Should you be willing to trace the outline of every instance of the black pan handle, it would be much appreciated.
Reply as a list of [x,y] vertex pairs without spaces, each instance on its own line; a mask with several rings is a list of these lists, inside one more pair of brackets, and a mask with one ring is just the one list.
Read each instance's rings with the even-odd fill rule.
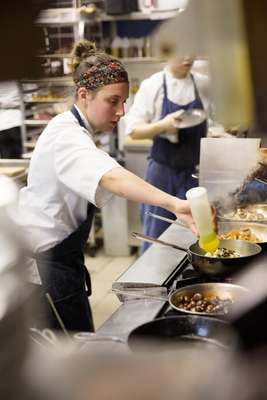
[[137,239],[144,241],[149,242],[153,244],[155,243],[163,245],[179,250],[183,251],[187,253],[188,253],[188,250],[184,248],[167,242],[151,237],[140,233],[132,232],[132,236]]

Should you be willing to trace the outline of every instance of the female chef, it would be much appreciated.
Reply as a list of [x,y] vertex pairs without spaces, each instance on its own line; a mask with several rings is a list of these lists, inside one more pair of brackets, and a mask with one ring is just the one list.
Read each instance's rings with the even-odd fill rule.
[[[76,87],[76,98],[74,106],[68,111],[58,115],[51,120],[38,139],[30,164],[27,186],[20,191],[20,207],[24,212],[24,229],[31,239],[36,264],[44,293],[49,293],[63,322],[68,330],[79,331],[93,331],[93,322],[87,296],[91,293],[90,278],[84,265],[83,249],[87,241],[93,218],[95,207],[101,207],[115,194],[134,201],[147,203],[165,208],[183,220],[195,231],[195,227],[192,219],[187,201],[181,200],[159,190],[123,168],[105,152],[97,148],[94,143],[94,133],[101,131],[112,131],[124,113],[124,104],[128,96],[129,86],[127,73],[121,63],[102,52],[96,51],[89,41],[80,41],[75,47],[73,53],[73,76]],[[51,327],[56,328],[58,323],[51,316]]]
[[[199,161],[200,147],[200,141],[202,137],[206,136],[207,128],[206,120],[196,126],[177,130],[174,125],[181,114],[181,110],[210,108],[206,96],[208,79],[206,75],[197,74],[193,75],[190,71],[194,61],[193,57],[185,57],[180,59],[175,58],[170,60],[166,68],[143,81],[135,97],[133,105],[124,119],[126,126],[126,134],[130,134],[133,139],[154,139],[145,176],[146,181],[174,196],[184,199],[187,190],[197,185],[197,180],[191,177]],[[145,234],[157,237],[168,227],[168,223],[151,218],[147,215],[149,211],[169,218],[173,217],[169,211],[151,203],[141,206],[141,217]],[[143,252],[148,247],[149,243],[144,243]]]

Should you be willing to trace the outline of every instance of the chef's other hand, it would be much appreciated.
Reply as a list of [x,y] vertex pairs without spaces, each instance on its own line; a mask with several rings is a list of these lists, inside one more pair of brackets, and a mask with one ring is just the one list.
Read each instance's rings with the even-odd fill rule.
[[176,208],[174,212],[177,218],[185,223],[191,230],[197,237],[198,235],[198,233],[197,228],[193,219],[190,208],[189,203],[187,200],[181,200],[177,199],[177,203]]
[[179,129],[175,126],[179,120],[181,121],[182,119],[180,118],[184,111],[185,110],[178,110],[178,111],[171,113],[166,116],[160,121],[162,128],[163,133],[170,134],[177,134],[178,130]]

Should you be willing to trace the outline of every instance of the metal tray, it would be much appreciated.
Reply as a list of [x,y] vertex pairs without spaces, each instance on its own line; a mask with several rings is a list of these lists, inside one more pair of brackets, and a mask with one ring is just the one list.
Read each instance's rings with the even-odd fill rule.
[[253,222],[267,224],[267,204],[254,204],[246,207],[239,207],[242,209],[248,212],[258,213],[262,214],[264,218],[263,219],[259,219],[252,216],[250,218],[246,219],[240,218],[240,217],[236,215],[237,209],[230,210],[226,212],[222,211],[223,210],[218,210],[217,216],[219,220],[224,221],[232,221],[244,223]]
[[237,230],[249,228],[253,234],[255,234],[260,240],[260,241],[256,243],[262,245],[267,245],[267,224],[266,224],[251,222],[229,221],[222,221],[218,222],[218,234],[221,234],[229,232],[231,230]]

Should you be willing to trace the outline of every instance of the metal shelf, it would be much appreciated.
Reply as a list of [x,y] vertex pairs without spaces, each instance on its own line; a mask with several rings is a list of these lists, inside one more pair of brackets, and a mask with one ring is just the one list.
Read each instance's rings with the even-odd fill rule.
[[30,119],[26,119],[25,121],[24,119],[24,124],[28,126],[42,126],[47,125],[50,120],[38,120]]
[[43,10],[40,15],[36,22],[39,25],[48,25],[52,26],[54,25],[59,26],[70,25],[78,23],[81,21],[81,17],[79,9],[69,8],[63,8],[59,9],[51,9]]
[[164,59],[153,57],[136,57],[132,58],[120,58],[120,62],[121,61],[124,63],[166,63],[167,61],[168,60]]
[[74,83],[72,78],[71,76],[61,77],[63,76],[59,77],[55,77],[39,78],[34,78],[28,79],[28,78],[21,80],[22,84],[31,83],[41,83],[45,84],[49,83],[53,85],[74,86]]
[[[30,137],[32,138],[36,136],[39,136],[42,132],[44,129],[46,125],[39,125],[41,126],[36,126],[31,129],[27,132]],[[26,141],[25,143],[27,143]]]
[[37,57],[40,58],[71,58],[71,54],[55,53],[51,54],[38,54]]
[[[43,10],[40,16],[37,20],[37,24],[42,25],[52,25],[61,26],[75,24],[81,22],[86,22],[87,19],[81,15],[79,7],[78,9],[70,8],[62,8],[60,9],[51,9]],[[131,20],[162,20],[172,18],[178,15],[184,9],[176,9],[178,10],[164,11],[154,11],[146,13],[140,11],[122,15],[118,15],[114,16],[103,13],[99,14],[99,19],[102,21]],[[87,20],[90,21],[90,19]]]
[[100,17],[102,21],[106,21],[127,20],[162,20],[166,19],[173,18],[183,11],[183,9],[176,9],[178,10],[166,11],[155,11],[147,13],[140,12],[133,12],[130,14],[128,14],[113,16],[105,14],[102,14]]
[[68,99],[61,99],[55,100],[57,99],[53,100],[52,99],[50,100],[24,100],[25,104],[40,103],[63,103],[68,101]]
[[[167,60],[162,58],[150,57],[128,57],[126,58],[119,58],[119,60],[125,63],[163,63],[167,62]],[[45,58],[71,58],[71,54],[41,54],[43,55],[39,55],[36,57]],[[50,79],[55,79],[53,78],[52,78]]]

